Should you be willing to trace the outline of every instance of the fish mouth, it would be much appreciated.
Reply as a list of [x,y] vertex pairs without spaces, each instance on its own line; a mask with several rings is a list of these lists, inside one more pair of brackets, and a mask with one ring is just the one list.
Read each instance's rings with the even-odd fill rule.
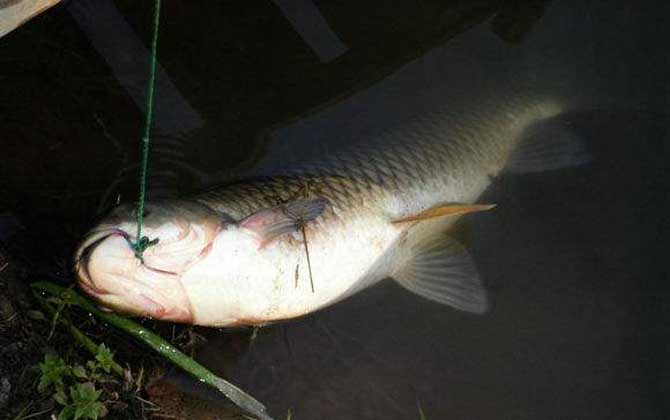
[[[89,234],[87,238],[80,247],[80,250],[75,258],[75,267],[82,270],[86,278],[92,283],[89,266],[91,256],[97,247],[109,237],[117,235],[123,237],[131,248],[132,243],[131,236],[126,232],[118,228],[114,228],[110,229],[98,230]],[[157,268],[149,266],[141,259],[140,260],[142,265],[148,269],[157,273],[178,276],[177,272]],[[202,255],[209,248],[205,247],[201,253]]]
[[[84,239],[75,256],[74,263],[74,268],[78,278],[78,285],[82,291],[95,300],[104,311],[121,313],[132,316],[144,316],[164,320],[186,323],[192,322],[193,318],[192,311],[189,303],[186,307],[170,304],[166,306],[159,301],[164,299],[156,299],[148,296],[159,292],[155,290],[146,289],[146,284],[141,290],[125,291],[121,289],[114,291],[108,290],[95,283],[90,270],[91,258],[96,249],[103,243],[111,237],[120,236],[131,246],[132,236],[120,228],[108,228],[93,231]],[[154,273],[178,280],[179,274],[150,267],[140,260],[142,266]]]
[[79,248],[79,250],[76,254],[74,264],[76,272],[82,272],[89,284],[87,286],[93,291],[99,294],[106,293],[103,291],[95,287],[91,276],[89,267],[91,255],[100,244],[110,237],[116,235],[122,236],[126,241],[130,241],[130,235],[126,232],[118,228],[110,228],[91,232]]

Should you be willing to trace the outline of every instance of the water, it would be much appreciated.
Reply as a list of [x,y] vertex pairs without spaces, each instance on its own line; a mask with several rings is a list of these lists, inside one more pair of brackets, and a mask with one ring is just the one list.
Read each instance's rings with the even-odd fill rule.
[[[168,196],[220,182],[231,176],[277,168],[295,160],[318,156],[361,142],[426,112],[511,77],[541,78],[545,85],[589,105],[570,118],[594,157],[589,165],[538,174],[500,177],[480,201],[498,203],[497,210],[471,218],[468,242],[491,297],[491,312],[477,317],[426,301],[387,281],[311,316],[265,328],[249,348],[232,355],[230,333],[211,330],[199,353],[202,363],[221,372],[264,403],[278,419],[291,409],[294,419],[417,419],[419,403],[427,419],[660,419],[668,416],[668,329],[665,200],[669,186],[666,167],[670,97],[666,78],[670,71],[668,6],[661,2],[531,2],[524,8],[511,1],[500,15],[518,17],[501,31],[535,23],[516,43],[505,42],[485,23],[447,39],[498,9],[484,1],[466,5],[400,2],[391,7],[338,5],[315,2],[338,38],[340,57],[322,64],[316,41],[305,41],[272,3],[165,4],[159,56],[164,72],[157,109],[158,127],[150,188],[154,196]],[[68,278],[67,261],[78,238],[116,199],[131,200],[135,198],[137,152],[142,123],[141,105],[145,70],[129,63],[108,62],[142,53],[140,40],[149,39],[150,8],[119,0],[95,12],[72,3],[41,16],[0,41],[1,112],[3,220],[15,220],[0,236],[12,253],[25,261],[33,275]],[[98,32],[81,22],[112,11],[125,20],[128,39],[109,44],[111,34]],[[174,383],[204,399],[204,394],[181,378]],[[544,9],[539,21],[530,19]]]

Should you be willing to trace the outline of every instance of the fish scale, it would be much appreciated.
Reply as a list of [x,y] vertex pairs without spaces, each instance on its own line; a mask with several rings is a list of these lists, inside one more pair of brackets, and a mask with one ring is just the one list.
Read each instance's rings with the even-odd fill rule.
[[[196,196],[198,201],[238,219],[278,202],[313,195],[315,190],[330,201],[330,205],[339,211],[325,213],[321,221],[326,222],[335,215],[342,217],[361,211],[389,211],[384,207],[387,197],[401,190],[409,197],[429,184],[448,190],[455,181],[483,171],[492,176],[498,173],[519,137],[522,129],[530,121],[557,113],[554,104],[547,105],[539,96],[510,94],[511,87],[482,100],[473,99],[450,110],[435,110],[423,115],[401,129],[390,130],[380,135],[379,139],[366,146],[335,154],[323,161],[301,164],[278,175],[237,182]],[[441,191],[434,191],[438,197]],[[424,203],[428,206],[435,203]]]

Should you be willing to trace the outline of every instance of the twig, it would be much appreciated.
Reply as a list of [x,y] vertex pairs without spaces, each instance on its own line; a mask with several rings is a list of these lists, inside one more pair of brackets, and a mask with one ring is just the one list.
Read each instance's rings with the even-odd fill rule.
[[305,223],[301,224],[301,228],[305,250],[308,267],[309,274],[310,278],[310,284],[312,293],[316,292],[315,291],[312,272],[310,257],[308,245],[305,228],[304,224]]
[[13,420],[22,420],[25,412],[29,410],[32,406],[34,403],[34,401],[30,401],[26,406],[24,406],[14,418]]
[[37,417],[42,415],[53,410],[53,407],[51,407],[42,411],[40,411],[24,416],[23,417],[23,412],[30,408],[33,404],[33,402],[32,402],[26,406],[14,419],[15,420],[26,420],[28,419]]
[[152,406],[152,411],[154,408],[159,409],[157,405],[157,404],[150,401],[136,395],[133,397],[138,400],[147,405]]
[[154,413],[153,412],[152,417],[160,418],[173,419],[182,420],[186,420],[186,418],[185,417],[167,414],[158,413]]

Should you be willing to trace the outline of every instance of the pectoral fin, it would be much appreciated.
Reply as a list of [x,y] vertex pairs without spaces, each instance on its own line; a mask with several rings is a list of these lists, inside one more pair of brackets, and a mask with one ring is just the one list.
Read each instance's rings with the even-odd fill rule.
[[407,249],[403,249],[404,259],[391,277],[403,287],[427,299],[465,311],[479,314],[486,313],[488,306],[486,292],[480,279],[472,258],[465,248],[455,241],[445,236],[437,236],[416,244],[406,244]]
[[427,220],[439,217],[458,215],[489,210],[495,207],[495,205],[487,204],[448,204],[434,207],[414,215],[391,221],[394,224],[399,224]]
[[300,200],[293,201],[269,208],[262,209],[242,220],[239,224],[240,227],[249,231],[259,238],[261,246],[263,246],[277,238],[285,234],[291,233],[297,230],[301,227],[319,217],[323,212],[328,204],[328,200],[324,198],[318,198],[314,199]]

